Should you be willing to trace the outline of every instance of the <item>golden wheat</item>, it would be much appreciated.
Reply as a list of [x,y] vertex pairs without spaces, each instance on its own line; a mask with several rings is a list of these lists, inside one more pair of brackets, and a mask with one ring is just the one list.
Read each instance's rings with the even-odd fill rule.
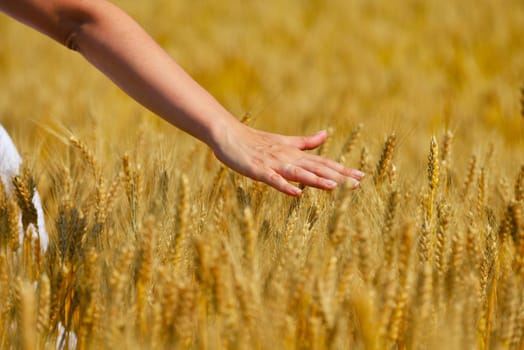
[[[0,348],[71,348],[88,349],[128,348],[133,349],[465,349],[516,349],[524,347],[524,235],[523,96],[515,72],[524,71],[522,54],[523,2],[510,0],[501,7],[489,1],[414,2],[406,4],[397,0],[378,4],[360,1],[304,2],[211,2],[169,1],[135,2],[124,0],[118,2],[147,27],[157,41],[226,106],[248,124],[276,132],[304,134],[329,125],[329,141],[317,152],[368,173],[358,190],[352,191],[347,183],[330,193],[304,187],[301,198],[288,198],[260,183],[243,178],[216,161],[212,151],[155,119],[69,55],[5,19],[0,20],[0,71],[6,85],[0,94],[1,123],[12,132],[25,161],[19,175],[0,181]],[[50,241],[48,250],[42,254],[33,199],[37,187],[43,201]],[[34,61],[34,50],[24,50],[26,46],[38,49],[40,60]]]

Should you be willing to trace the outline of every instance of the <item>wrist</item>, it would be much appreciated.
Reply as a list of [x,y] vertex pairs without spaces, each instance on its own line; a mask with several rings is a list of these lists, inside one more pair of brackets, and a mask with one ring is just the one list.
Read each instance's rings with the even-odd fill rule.
[[228,136],[233,130],[240,127],[245,127],[242,123],[232,115],[226,111],[222,113],[216,117],[213,117],[207,131],[207,134],[204,141],[215,153],[227,142]]

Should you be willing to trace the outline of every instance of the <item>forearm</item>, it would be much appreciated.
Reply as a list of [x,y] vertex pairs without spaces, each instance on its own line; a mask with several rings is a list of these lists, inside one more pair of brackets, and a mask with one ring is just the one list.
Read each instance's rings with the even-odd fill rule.
[[[77,1],[59,0],[49,1],[11,0],[19,3],[12,5],[12,12],[7,7],[7,12],[80,53],[90,62],[117,84],[122,89],[141,104],[169,122],[213,147],[216,133],[227,125],[231,125],[238,122],[213,97],[193,80],[134,20],[116,6],[104,0]],[[9,0],[0,0],[0,4],[5,3],[9,4]],[[30,11],[40,11],[32,16]]]
[[213,145],[214,133],[227,123],[236,121],[211,95],[200,86],[157,44],[152,40],[148,34],[126,14],[116,7],[108,3],[103,3],[103,13],[98,16],[95,21],[83,24],[70,34],[69,44],[137,101],[169,122],[201,140],[209,145]]
[[210,146],[219,160],[233,169],[256,180],[263,181],[285,193],[300,196],[301,190],[285,180],[295,181],[307,185],[330,190],[351,176],[353,187],[357,186],[364,174],[344,167],[336,162],[302,152],[317,147],[325,141],[327,135],[324,131],[311,136],[292,137],[262,132],[241,124],[174,62],[145,32],[140,26],[121,10],[105,0],[0,0],[0,10],[29,25],[82,54],[86,59],[104,73],[133,98],[169,122],[201,140]]

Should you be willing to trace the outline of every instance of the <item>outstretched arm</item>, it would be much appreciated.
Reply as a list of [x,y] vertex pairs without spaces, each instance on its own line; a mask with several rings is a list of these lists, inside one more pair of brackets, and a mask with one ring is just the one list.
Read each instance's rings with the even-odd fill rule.
[[81,54],[134,99],[167,121],[201,140],[211,147],[218,159],[237,172],[268,184],[287,194],[300,195],[301,191],[285,180],[300,182],[305,185],[330,190],[349,178],[357,186],[363,174],[355,170],[348,169],[333,161],[303,152],[303,150],[314,149],[323,143],[327,137],[326,131],[310,136],[290,137],[259,131],[242,124],[227,111],[204,89],[193,80],[134,20],[116,6],[105,0],[0,0],[0,10],[38,30]]

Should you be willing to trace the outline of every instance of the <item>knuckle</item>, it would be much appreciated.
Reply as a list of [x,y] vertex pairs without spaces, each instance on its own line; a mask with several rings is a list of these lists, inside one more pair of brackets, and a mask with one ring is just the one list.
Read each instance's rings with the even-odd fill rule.
[[282,170],[282,174],[286,177],[291,178],[295,178],[297,175],[297,167],[289,163],[287,163],[283,165]]
[[275,184],[279,184],[280,182],[281,176],[274,172],[268,172],[268,174],[266,176],[267,180],[271,183]]
[[323,170],[325,170],[324,168],[317,165],[313,165],[315,166],[312,166],[311,170],[316,174],[320,174],[326,172]]
[[255,167],[259,167],[263,165],[263,160],[259,158],[254,158],[252,161],[252,165]]
[[291,170],[292,165],[288,163],[285,163],[282,167],[282,172],[285,173],[289,173]]
[[314,182],[315,186],[320,187],[324,187],[325,185],[323,178],[316,176],[314,178]]
[[296,167],[292,167],[291,170],[291,176],[295,179],[297,179],[299,177],[300,173],[299,169]]

